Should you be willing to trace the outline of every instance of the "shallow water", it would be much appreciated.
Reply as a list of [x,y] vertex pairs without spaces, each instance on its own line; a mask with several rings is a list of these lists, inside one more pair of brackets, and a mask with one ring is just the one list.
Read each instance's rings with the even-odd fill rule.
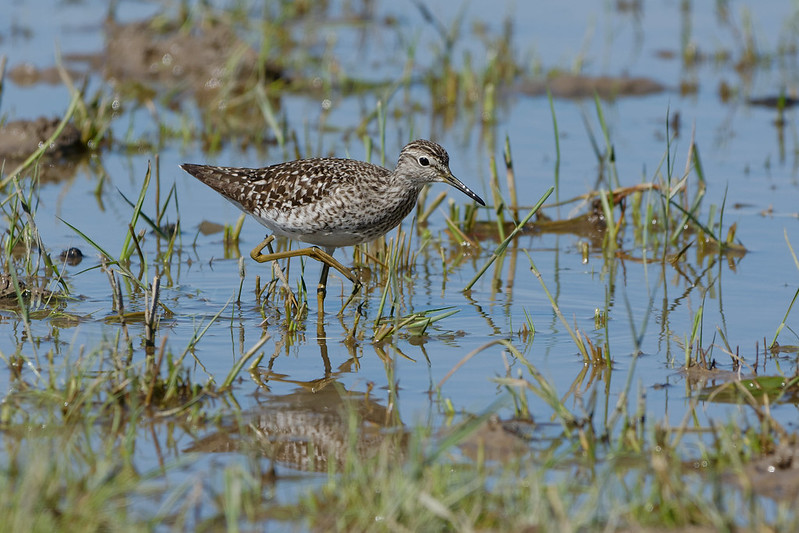
[[[742,257],[697,256],[695,245],[680,268],[619,257],[603,258],[601,241],[592,243],[585,264],[579,246],[589,239],[571,234],[522,234],[467,295],[461,291],[491,254],[497,241],[484,240],[479,251],[444,274],[439,252],[459,254],[459,246],[448,238],[441,207],[427,226],[434,241],[421,252],[399,298],[401,314],[449,307],[459,312],[434,324],[423,338],[402,335],[387,350],[396,364],[400,419],[406,426],[421,422],[437,430],[446,423],[444,398],[460,413],[480,413],[499,398],[506,398],[498,414],[508,418],[513,412],[506,391],[491,379],[507,374],[499,345],[474,356],[436,392],[436,384],[468,353],[495,339],[509,339],[556,387],[562,398],[572,386],[574,399],[597,393],[599,410],[611,411],[629,378],[646,392],[646,412],[677,422],[687,414],[692,394],[679,370],[696,311],[704,306],[702,346],[714,344],[719,367],[732,368],[716,328],[750,365],[772,339],[796,290],[797,268],[784,238],[799,244],[795,112],[785,111],[785,126],[775,125],[776,110],[748,105],[747,98],[795,92],[796,54],[769,54],[752,69],[736,69],[733,59],[741,55],[746,17],[751,17],[758,50],[775,51],[796,45],[797,35],[785,21],[797,15],[787,2],[730,2],[728,23],[710,2],[683,13],[679,2],[662,2],[628,13],[594,1],[547,8],[516,2],[461,5],[443,0],[429,4],[444,28],[450,28],[463,9],[462,34],[452,51],[453,65],[463,65],[467,52],[476,71],[493,58],[473,32],[480,23],[499,36],[506,17],[513,17],[512,48],[524,69],[584,69],[583,73],[650,77],[666,88],[650,96],[623,97],[602,103],[622,186],[654,181],[667,149],[677,176],[683,172],[692,134],[700,152],[707,190],[699,219],[706,221],[711,205],[724,206],[723,235],[732,223],[748,253]],[[149,162],[159,155],[162,200],[171,184],[176,186],[182,235],[160,298],[176,313],[162,322],[159,337],[173,353],[182,353],[196,330],[224,308],[187,361],[194,381],[223,380],[235,362],[267,332],[262,365],[281,375],[261,388],[246,375],[233,389],[238,407],[248,413],[268,408],[309,382],[333,377],[347,392],[367,392],[384,408],[388,402],[387,368],[369,337],[380,299],[380,287],[367,286],[362,301],[364,338],[352,346],[343,341],[356,318],[352,306],[339,318],[334,316],[350,289],[347,281],[333,275],[323,322],[318,324],[315,298],[299,333],[281,327],[282,305],[272,302],[262,312],[252,296],[256,275],[269,279],[269,267],[249,261],[248,251],[263,238],[264,228],[248,219],[239,246],[246,269],[243,303],[232,302],[239,289],[239,260],[227,256],[221,234],[197,234],[201,221],[234,224],[239,211],[177,168],[182,161],[258,167],[292,157],[274,145],[240,149],[240,138],[207,155],[198,143],[159,138],[158,120],[179,129],[182,117],[155,100],[155,112],[125,100],[111,126],[117,145],[95,152],[68,178],[38,186],[36,221],[47,248],[56,251],[78,245],[89,256],[78,266],[65,268],[78,299],[65,310],[83,318],[69,328],[33,320],[32,335],[60,339],[55,353],[62,358],[114,336],[118,328],[102,320],[111,313],[111,291],[96,254],[63,220],[78,228],[113,254],[119,252],[132,211],[119,192],[135,202]],[[450,123],[432,111],[428,85],[414,82],[393,94],[386,104],[386,164],[390,166],[408,137],[433,138],[449,150],[452,172],[485,199],[490,199],[490,155],[501,161],[505,135],[510,139],[522,216],[554,182],[556,160],[552,114],[546,96],[527,96],[513,85],[499,90],[494,123],[482,123],[479,109],[460,109]],[[410,2],[375,3],[373,18],[359,25],[342,22],[352,13],[335,2],[326,13],[293,23],[288,30],[314,55],[328,57],[349,78],[384,81],[400,77],[411,42],[416,48],[414,69],[420,77],[433,63],[443,39]],[[354,130],[388,92],[379,90],[350,94],[334,88],[330,91],[279,94],[278,113],[309,155],[328,154],[379,161],[379,132],[375,120],[366,129],[377,148],[369,155]],[[99,52],[103,46],[103,2],[47,3],[56,16],[41,19],[31,4],[15,3],[0,30],[0,54],[8,55],[9,69],[26,62],[41,68],[53,66],[55,48],[65,55]],[[585,122],[603,149],[604,143],[593,99],[554,98],[561,153],[558,198],[564,200],[595,189],[598,167]],[[526,253],[531,256],[568,321],[601,345],[606,333],[594,328],[595,309],[610,309],[607,338],[614,363],[606,382],[590,383],[577,350],[532,273]],[[70,97],[62,85],[19,86],[12,80],[3,87],[1,116],[7,120],[61,115]],[[33,350],[13,315],[2,311],[0,353]],[[748,415],[740,406],[704,401],[695,413],[699,424]],[[164,457],[143,428],[136,457],[142,470],[154,469]],[[162,6],[122,2],[116,15],[123,22],[149,17]],[[237,454],[200,454],[188,470],[195,472],[240,459]],[[772,405],[772,415],[789,428],[795,428],[795,405]],[[166,459],[181,457],[198,435],[179,434]],[[628,227],[619,249],[640,259],[643,250]],[[546,421],[552,412],[540,398],[529,395],[532,416]],[[668,114],[680,113],[680,128],[667,148],[666,126]],[[528,312],[536,331],[531,343],[518,336]],[[694,49],[707,58],[690,65],[681,60],[683,50]],[[782,356],[780,370],[788,376],[796,369],[795,355]],[[567,218],[573,204],[544,210],[551,218]],[[311,289],[320,267],[310,260],[304,268]],[[150,259],[156,255],[156,238],[150,234],[143,249]],[[107,83],[92,72],[87,86],[96,91]],[[294,494],[315,478],[310,475],[285,490]],[[784,344],[799,344],[787,327],[778,339]],[[141,296],[125,293],[131,309],[141,309]],[[730,100],[720,99],[721,83],[733,88]],[[678,89],[683,82],[696,83],[696,91],[684,94]],[[325,61],[316,76],[335,79]],[[468,199],[451,190],[449,198],[463,207]],[[352,250],[337,251],[337,259],[351,263]],[[0,372],[3,389],[13,386],[9,373]],[[144,211],[155,211],[152,187]],[[759,373],[777,373],[773,359]],[[693,173],[687,184],[693,198],[697,180]],[[154,429],[155,440],[168,438],[161,426]],[[479,220],[494,220],[494,213],[485,208]],[[143,325],[132,324],[131,336],[142,335]],[[184,103],[183,114],[197,116],[190,103]],[[292,284],[298,279],[298,263],[291,265]],[[632,338],[647,323],[638,347]],[[166,217],[172,223],[178,216],[171,205]],[[570,398],[565,405],[576,410],[580,401]],[[510,360],[512,376],[522,366]],[[414,249],[422,240],[412,229]],[[429,200],[445,188],[432,187]]]

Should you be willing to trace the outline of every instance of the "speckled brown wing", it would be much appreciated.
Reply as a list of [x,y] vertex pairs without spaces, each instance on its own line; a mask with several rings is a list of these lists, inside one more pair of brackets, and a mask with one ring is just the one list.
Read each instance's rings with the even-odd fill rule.
[[182,164],[181,168],[248,212],[254,213],[259,211],[276,210],[287,212],[321,202],[338,194],[350,194],[357,189],[357,182],[363,182],[366,176],[378,180],[390,174],[390,170],[368,163],[349,159],[317,158],[289,162],[256,169],[188,164]]

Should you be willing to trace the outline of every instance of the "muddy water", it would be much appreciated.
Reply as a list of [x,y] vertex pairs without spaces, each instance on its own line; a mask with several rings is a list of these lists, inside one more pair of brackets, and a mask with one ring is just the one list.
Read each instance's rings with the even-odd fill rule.
[[[796,289],[797,270],[785,239],[798,244],[795,111],[749,104],[751,99],[795,92],[796,66],[779,53],[797,38],[780,22],[793,14],[785,4],[729,3],[724,13],[701,5],[685,11],[670,3],[627,11],[586,2],[582,9],[533,8],[513,3],[488,11],[481,5],[467,6],[450,54],[452,69],[500,72],[505,35],[517,70],[499,77],[489,106],[484,86],[446,106],[446,93],[424,79],[443,69],[444,29],[453,27],[460,12],[449,2],[433,3],[431,18],[408,3],[376,3],[371,10],[333,5],[320,12],[292,15],[280,34],[264,36],[240,23],[224,30],[209,24],[182,34],[169,7],[122,4],[110,26],[101,2],[50,4],[56,16],[42,20],[31,6],[15,4],[0,29],[0,52],[9,58],[0,111],[8,136],[14,121],[53,120],[66,110],[70,95],[54,73],[54,35],[67,72],[111,116],[109,132],[80,157],[56,151],[43,160],[48,178],[37,186],[36,220],[44,242],[54,255],[75,246],[87,256],[77,265],[64,267],[76,299],[65,303],[69,321],[33,320],[31,335],[51,340],[59,358],[114,336],[111,290],[96,253],[63,219],[115,255],[120,251],[132,210],[121,195],[135,201],[150,162],[158,155],[161,203],[174,184],[178,206],[169,204],[163,222],[181,222],[178,249],[164,278],[161,298],[175,313],[163,319],[158,341],[180,354],[203,323],[225,309],[192,352],[189,372],[197,382],[222,382],[234,363],[266,333],[265,357],[252,376],[245,372],[233,391],[241,411],[259,421],[267,450],[283,470],[325,470],[329,456],[311,460],[285,445],[315,430],[324,433],[312,448],[343,441],[348,426],[327,412],[335,409],[307,392],[344,390],[369,421],[394,427],[422,423],[438,429],[444,422],[444,397],[461,413],[480,412],[507,393],[491,379],[508,373],[501,349],[496,346],[467,361],[443,386],[441,396],[430,391],[466,354],[496,339],[508,339],[552,381],[571,409],[595,389],[607,416],[633,371],[632,382],[646,392],[646,409],[658,418],[683,419],[694,390],[730,378],[715,374],[697,383],[679,371],[696,312],[703,307],[703,347],[712,346],[719,368],[734,370],[721,338],[746,361],[742,373],[771,374],[795,372],[795,354],[766,359],[762,339],[770,343]],[[501,161],[505,136],[510,139],[521,217],[559,177],[558,189],[543,212],[554,221],[584,214],[591,208],[578,203],[551,205],[604,186],[591,137],[603,151],[605,144],[593,97],[600,93],[620,186],[652,182],[671,165],[681,177],[693,138],[699,149],[706,190],[699,217],[703,222],[724,203],[723,234],[734,223],[745,254],[702,254],[694,244],[678,264],[642,261],[658,255],[627,228],[615,253],[603,256],[602,234],[575,226],[522,233],[468,295],[462,290],[492,253],[497,236],[478,237],[479,250],[465,250],[447,233],[443,210],[435,211],[423,233],[406,221],[414,250],[430,235],[401,287],[397,309],[403,314],[446,308],[459,312],[432,325],[423,336],[402,333],[392,346],[370,342],[383,284],[367,283],[359,309],[334,314],[349,293],[348,281],[333,277],[325,316],[317,317],[315,300],[297,330],[286,328],[282,302],[259,302],[253,295],[256,274],[268,280],[270,270],[247,259],[249,250],[263,238],[263,227],[247,220],[238,247],[225,247],[222,234],[200,232],[202,223],[233,224],[239,212],[176,167],[184,161],[255,167],[301,155],[337,155],[379,161],[380,132],[373,113],[383,101],[387,166],[410,137],[429,137],[448,147],[453,173],[484,198],[491,199],[490,157],[500,161],[502,196],[509,197]],[[614,368],[591,375],[533,274],[526,253],[530,254],[566,318],[599,346],[608,341]],[[192,437],[182,433],[167,455],[236,451],[244,438],[221,424]],[[0,352],[31,351],[28,336],[13,313],[0,312]],[[696,413],[698,423],[751,415],[736,404],[704,401]],[[164,240],[147,233],[143,251],[151,259],[145,279],[165,270],[152,259],[165,248]],[[142,444],[136,454],[143,469],[158,465],[160,448]],[[227,86],[219,80],[234,49],[242,62]],[[795,407],[772,405],[773,416],[792,428]],[[532,417],[547,419],[551,412],[541,399],[530,396]],[[246,90],[253,77],[263,80],[267,95],[260,101]],[[553,92],[560,153],[557,166],[553,118],[545,90]],[[389,382],[399,383],[399,404],[387,413]],[[240,282],[238,255],[246,257],[243,301],[235,302]],[[142,295],[128,288],[125,297],[131,310],[143,309]],[[273,48],[267,65],[257,65],[257,49],[267,41]],[[747,49],[746,17],[752,17],[758,47]],[[607,331],[594,323],[596,309],[609,311]],[[308,261],[304,278],[315,281],[320,266]],[[156,212],[153,187],[145,200],[145,212]],[[477,217],[495,227],[495,215],[487,208]],[[781,344],[799,344],[787,328],[780,335]],[[693,198],[699,182],[694,172],[686,185]],[[503,419],[513,416],[508,399],[498,411]],[[528,315],[536,335],[520,335]],[[140,25],[162,11],[165,23]],[[289,275],[296,288],[300,265],[294,262]],[[130,333],[138,340],[145,327],[132,323]],[[406,67],[411,69],[410,81],[395,85]],[[286,413],[282,422],[263,414],[276,410]],[[344,250],[337,258],[350,264],[353,251]],[[21,158],[5,151],[9,169]],[[357,322],[356,343],[344,340]],[[290,134],[282,148],[274,131]],[[8,388],[15,378],[5,372],[0,380]],[[378,148],[367,154],[363,134]],[[368,454],[370,434],[364,429],[362,445]],[[156,429],[155,441],[174,437]],[[510,360],[511,375],[522,367]],[[406,50],[416,48],[410,66]]]

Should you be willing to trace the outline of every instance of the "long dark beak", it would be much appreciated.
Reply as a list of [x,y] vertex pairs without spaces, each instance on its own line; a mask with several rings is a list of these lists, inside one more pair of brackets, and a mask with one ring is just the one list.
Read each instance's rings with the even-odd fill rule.
[[486,205],[484,201],[474,192],[470,189],[458,179],[450,172],[449,174],[443,176],[444,180],[443,181],[451,185],[465,194],[474,200],[482,206]]

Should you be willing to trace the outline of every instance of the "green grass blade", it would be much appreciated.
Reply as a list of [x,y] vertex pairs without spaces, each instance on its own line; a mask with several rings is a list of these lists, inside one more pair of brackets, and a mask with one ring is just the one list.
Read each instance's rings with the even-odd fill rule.
[[554,190],[554,185],[550,187],[539,200],[528,214],[494,251],[489,259],[466,286],[463,290],[468,292],[493,263],[505,250],[509,244],[539,209]]
[[244,366],[261,348],[271,337],[269,334],[264,334],[249,351],[241,357],[231,369],[226,378],[221,385],[219,389],[220,392],[228,389],[231,385]]
[[[135,206],[130,225],[134,229],[139,218],[151,177],[151,165],[148,160],[148,168],[140,192],[139,197]],[[126,235],[120,255],[120,261],[127,261],[134,252],[134,247],[130,247],[130,242],[133,236],[130,232],[126,232]]]
[[559,138],[559,132],[557,119],[555,111],[553,98],[551,92],[548,87],[547,94],[552,118],[555,147],[555,155],[556,155],[554,171],[554,184],[555,188],[556,202],[559,201],[559,176],[561,161],[561,156]]
[[59,220],[65,224],[82,238],[90,245],[94,248],[108,260],[110,264],[116,265],[124,275],[143,290],[147,290],[147,286],[138,279],[130,270],[117,260],[107,251],[77,228],[59,217]]
[[[158,225],[155,221],[154,221],[142,211],[139,215],[157,234],[166,240],[170,238]],[[122,198],[132,207],[136,208],[136,204],[135,204],[122,193],[122,191],[117,188],[117,190]]]
[[785,327],[788,316],[794,304],[799,296],[799,289],[797,289],[787,309],[782,321],[776,330],[775,335],[772,341],[769,346],[769,348],[775,346],[778,337],[783,328]]

